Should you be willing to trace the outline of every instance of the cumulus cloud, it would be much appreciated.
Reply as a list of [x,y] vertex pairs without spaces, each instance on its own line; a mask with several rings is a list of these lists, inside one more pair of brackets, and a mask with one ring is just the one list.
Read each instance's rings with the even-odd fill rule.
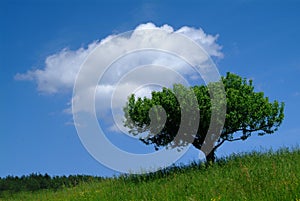
[[[80,68],[87,58],[91,54],[101,45],[105,56],[102,60],[98,61],[97,65],[100,69],[105,67],[105,62],[113,60],[119,54],[133,47],[152,46],[166,47],[168,49],[177,49],[182,51],[191,57],[202,57],[205,61],[209,56],[217,58],[222,58],[221,46],[217,43],[218,35],[214,36],[206,33],[200,28],[196,28],[185,26],[175,31],[170,25],[157,26],[152,23],[148,23],[137,26],[133,31],[116,38],[114,34],[103,39],[92,42],[85,48],[82,47],[76,50],[71,50],[66,48],[55,54],[48,56],[45,60],[45,67],[35,70],[30,70],[25,73],[18,73],[15,77],[16,80],[24,80],[35,81],[37,84],[37,90],[42,93],[53,94],[68,91],[72,91]],[[106,69],[104,75],[99,82],[96,88],[91,85],[86,84],[85,95],[90,98],[95,94],[96,100],[96,104],[98,115],[105,115],[108,108],[119,108],[117,116],[121,119],[120,108],[124,104],[128,95],[133,92],[140,96],[145,96],[149,95],[150,91],[157,86],[143,86],[144,80],[163,80],[165,83],[184,82],[186,75],[190,80],[195,80],[199,78],[194,72],[192,68],[183,60],[167,52],[150,50],[144,50],[132,54],[128,54],[112,63],[110,68]],[[176,40],[175,34],[180,34],[187,37],[193,41],[205,51],[208,55],[195,55],[182,47],[185,45]],[[97,75],[98,69],[92,67],[87,73],[83,81],[87,83]],[[91,110],[91,106],[87,107],[87,103],[82,99],[82,105],[78,109],[83,111],[87,111]],[[145,31],[151,29],[161,30],[160,34]],[[111,100],[113,95],[118,96],[113,102]],[[77,98],[73,96],[73,102]],[[117,121],[122,122],[118,118]],[[65,110],[70,112],[70,109]],[[141,66],[138,68],[134,67]]]
[[55,54],[48,56],[45,61],[45,65],[44,69],[30,70],[26,73],[22,74],[18,73],[15,77],[16,80],[33,80],[37,82],[38,87],[38,91],[46,93],[57,93],[61,91],[66,89],[70,89],[73,87],[76,76],[79,70],[81,65],[86,58],[90,53],[98,44],[98,42],[94,42],[89,44],[87,48],[80,48],[74,51],[66,48]]
[[219,35],[213,36],[205,33],[201,28],[199,29],[192,28],[190,27],[184,26],[177,31],[175,32],[180,33],[190,38],[200,45],[210,56],[213,56],[221,58],[223,57],[223,55],[221,51],[221,46],[216,43],[217,38],[218,40]]
[[[115,36],[111,35],[100,41],[91,42],[86,49],[82,47],[76,50],[71,50],[66,48],[55,54],[48,56],[45,60],[45,65],[43,68],[35,70],[30,70],[25,73],[18,73],[15,77],[16,80],[28,80],[36,82],[38,91],[45,93],[58,93],[65,90],[71,90],[74,84],[75,79],[80,67],[87,57],[98,45],[103,44]],[[205,33],[201,28],[197,29],[192,27],[185,26],[175,31],[171,26],[165,25],[158,27],[152,23],[145,23],[147,24],[142,24],[136,27],[130,39],[129,38],[131,44],[138,40],[139,35],[134,35],[135,31],[139,31],[145,29],[160,29],[170,33],[180,33],[190,38],[196,42],[211,56],[222,58],[221,46],[216,43],[218,36],[213,36]],[[159,57],[157,55],[153,63],[161,63],[163,60],[167,65],[174,64],[175,67],[174,61],[167,58],[165,56]],[[149,58],[143,58],[141,54],[139,60],[149,60]],[[130,64],[134,66],[134,63]],[[119,46],[114,46],[115,48]]]

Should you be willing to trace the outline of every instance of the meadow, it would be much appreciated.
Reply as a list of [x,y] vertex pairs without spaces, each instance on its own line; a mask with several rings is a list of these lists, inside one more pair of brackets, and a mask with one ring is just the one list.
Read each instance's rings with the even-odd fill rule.
[[98,178],[88,177],[75,185],[64,186],[54,189],[52,188],[32,191],[24,190],[17,192],[2,191],[0,195],[0,200],[25,200],[23,201],[44,200],[62,201],[67,200],[77,201],[89,200],[91,201],[110,200],[187,200],[191,201],[198,200],[216,201],[227,200],[256,200],[254,201],[279,200],[300,201],[300,148],[290,150],[288,149],[281,149],[275,152],[271,151],[265,152],[255,152],[239,154],[234,154],[226,158],[219,159],[215,164],[198,163],[194,162],[187,166],[173,167],[153,173],[140,175],[123,175],[111,178]]

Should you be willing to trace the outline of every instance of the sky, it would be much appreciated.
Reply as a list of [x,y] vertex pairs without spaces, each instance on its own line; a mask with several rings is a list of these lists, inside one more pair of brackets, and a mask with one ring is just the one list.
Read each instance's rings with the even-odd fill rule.
[[[299,14],[300,2],[295,0],[281,1],[235,0],[223,1],[112,1],[36,1],[9,1],[5,0],[0,2],[0,83],[1,89],[0,122],[0,177],[11,175],[21,175],[33,173],[46,173],[53,175],[85,174],[103,176],[112,176],[120,173],[99,163],[89,152],[81,141],[76,129],[71,111],[71,104],[74,82],[81,65],[97,45],[102,45],[112,37],[127,31],[136,31],[146,27],[154,28],[174,34],[180,33],[190,38],[203,48],[212,59],[221,75],[232,72],[246,78],[253,79],[255,90],[264,92],[270,99],[285,102],[285,119],[277,132],[271,135],[259,137],[253,135],[247,141],[226,143],[217,150],[217,157],[255,150],[277,149],[281,147],[294,147],[300,144],[299,104],[300,100],[300,53],[299,49],[300,39]],[[106,110],[110,103],[107,99],[114,85],[131,66],[148,64],[169,65],[178,72],[190,77],[193,73],[188,71],[186,65],[166,54],[145,51],[126,57],[107,71],[96,92],[96,111],[98,119],[107,133],[111,133],[107,137],[120,147],[130,152],[153,152],[153,147],[144,145],[137,140],[125,135],[118,135],[116,128],[111,126],[111,116]],[[198,151],[191,148],[180,161],[185,162],[198,157]],[[147,78],[157,78],[157,74],[148,74],[143,73],[138,76],[141,82]],[[107,49],[113,52],[121,51],[113,41]],[[175,75],[161,78],[173,82],[178,79]],[[130,39],[130,44],[140,44],[137,36]],[[123,82],[136,87],[142,83],[136,82]],[[141,94],[149,93],[149,89],[137,91]],[[181,45],[174,42],[172,47],[178,49]],[[113,54],[107,54],[107,59],[113,59]],[[162,76],[165,69],[161,68],[159,72]],[[122,44],[127,44],[126,38]],[[120,71],[120,66],[126,66]]]

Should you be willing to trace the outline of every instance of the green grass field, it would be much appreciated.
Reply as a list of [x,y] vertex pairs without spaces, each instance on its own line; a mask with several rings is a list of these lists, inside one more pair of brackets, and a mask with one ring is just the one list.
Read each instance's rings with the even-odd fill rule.
[[295,149],[291,151],[285,149],[276,152],[260,153],[255,152],[247,154],[234,155],[220,161],[214,165],[208,166],[201,164],[192,164],[186,167],[174,168],[147,175],[135,175],[104,179],[100,181],[94,181],[82,183],[77,186],[70,188],[63,188],[56,191],[52,190],[43,190],[32,192],[6,193],[2,194],[1,200],[23,200],[27,201],[38,200],[72,200],[76,201],[93,200],[152,200],[207,200],[211,201],[224,200],[244,200],[263,201],[267,200],[278,201],[284,200],[295,201],[300,201],[300,149]]

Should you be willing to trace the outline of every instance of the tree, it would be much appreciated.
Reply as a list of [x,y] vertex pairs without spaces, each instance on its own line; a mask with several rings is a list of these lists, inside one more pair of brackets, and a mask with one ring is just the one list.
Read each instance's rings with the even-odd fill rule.
[[[245,140],[255,132],[260,136],[274,133],[282,123],[284,116],[284,103],[276,101],[270,102],[263,92],[255,92],[252,80],[248,80],[232,73],[227,73],[226,77],[221,77],[221,81],[205,85],[186,87],[180,84],[175,84],[172,89],[163,87],[162,91],[153,91],[151,98],[136,98],[134,94],[128,97],[128,101],[124,109],[125,119],[124,124],[132,135],[148,134],[147,136],[141,135],[140,140],[146,144],[154,144],[156,151],[159,147],[166,146],[177,147],[184,146],[188,143],[192,143],[194,147],[200,150],[206,144],[210,144],[207,139],[211,139],[209,152],[205,153],[207,162],[211,161],[215,162],[215,152],[223,143],[227,141],[231,142],[239,140]],[[216,120],[222,128],[216,129],[209,135],[218,137],[214,137],[207,138],[208,133],[212,119],[212,109],[216,109],[215,104],[212,100],[213,95],[218,102],[217,104],[226,106],[226,110],[223,123],[221,118]],[[189,115],[183,118],[182,104],[188,104]],[[223,86],[224,99],[225,103],[221,102],[222,98],[220,92]],[[176,137],[180,128],[182,129],[180,138]],[[193,96],[196,97],[196,106],[192,100]],[[181,128],[184,120],[185,128]],[[212,88],[215,92],[211,94]],[[199,124],[196,126],[190,126],[195,124]]]

